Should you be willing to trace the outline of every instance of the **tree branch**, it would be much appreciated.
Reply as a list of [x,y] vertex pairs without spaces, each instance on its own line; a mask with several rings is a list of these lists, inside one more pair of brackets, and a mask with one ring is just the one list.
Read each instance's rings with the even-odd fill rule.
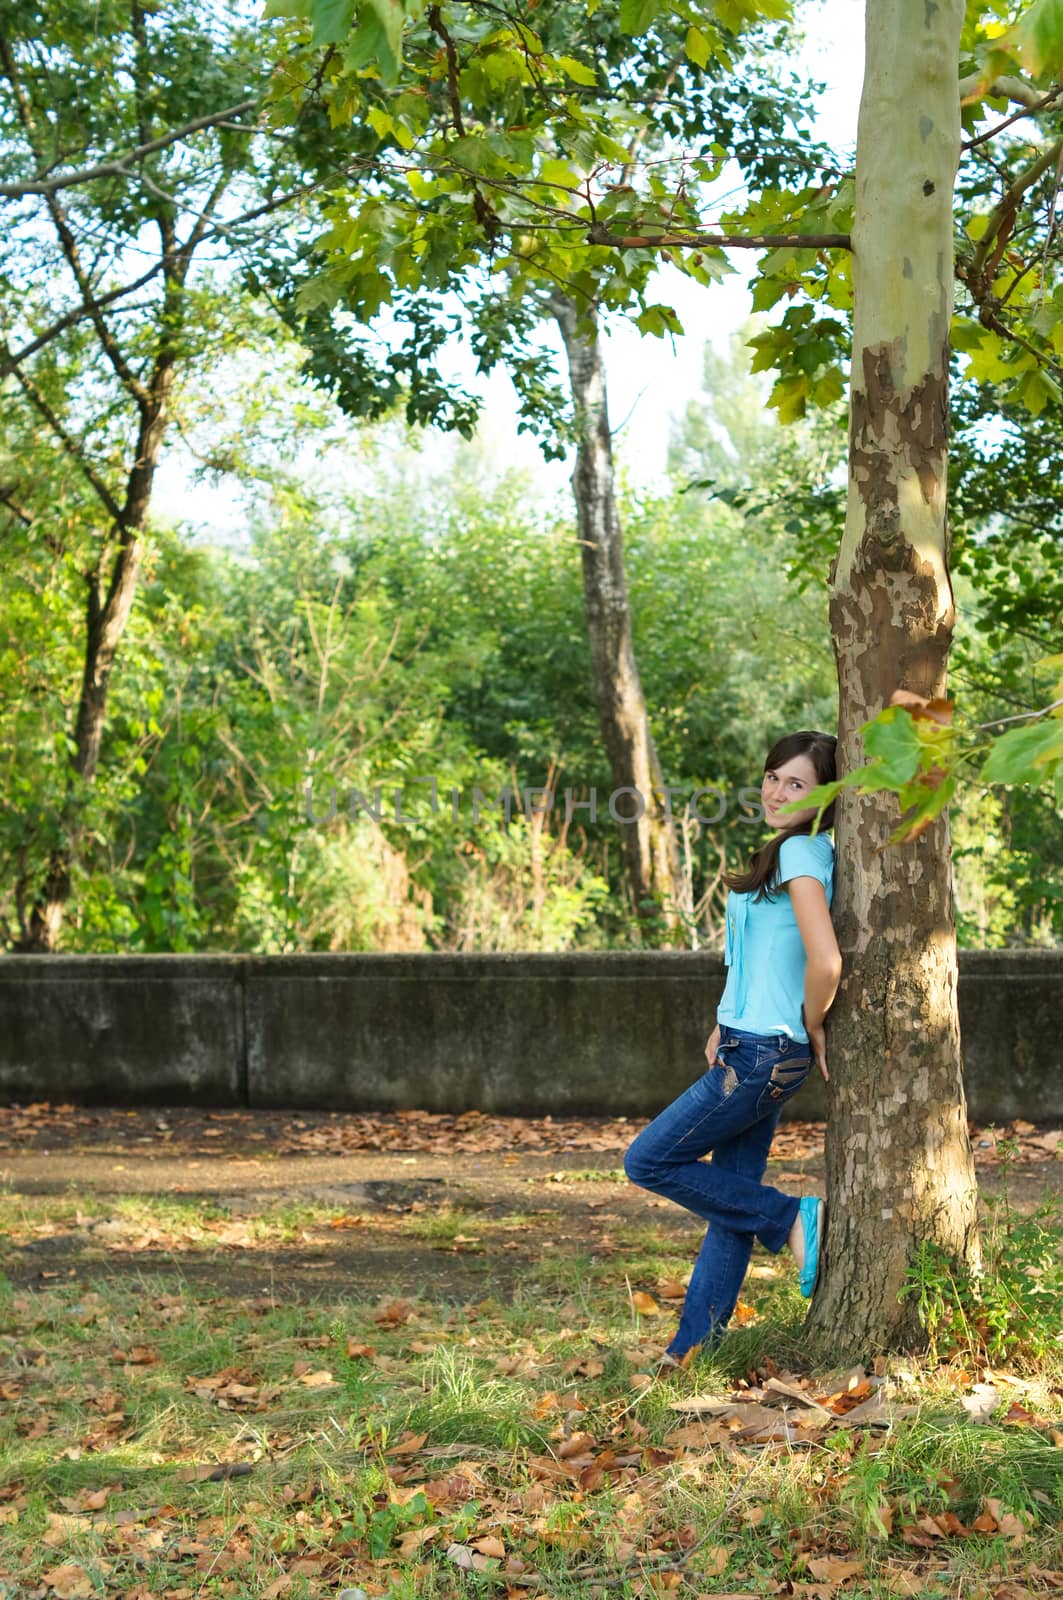
[[[22,349],[14,353],[0,343],[0,379],[12,374],[16,368],[72,325],[92,314],[93,306],[101,308],[137,291],[167,269],[169,258],[164,256],[138,278],[127,284],[84,302],[65,314]],[[225,237],[236,228],[270,214],[316,191],[346,173],[329,175],[314,183],[303,185],[226,221],[217,221],[199,236],[197,244]]]
[[24,526],[29,527],[33,525],[33,516],[19,502],[15,497],[15,491],[0,485],[0,500]]
[[[455,44],[443,21],[439,5],[435,4],[430,7],[427,15],[430,28],[444,44],[447,61],[448,97],[456,134],[460,138],[466,136],[462,114],[459,81],[459,62]],[[474,212],[483,229],[489,245],[492,246],[500,225],[497,216],[489,202],[485,198],[478,183],[473,178],[472,187]]]
[[[76,281],[104,351],[121,383],[140,405],[146,398],[143,386],[132,370],[99,309],[91,282],[83,267],[76,239],[65,211],[54,194],[45,194],[45,202],[55,227],[63,254]],[[27,142],[40,167],[44,165],[44,154],[39,143],[33,107],[22,85],[17,66],[6,35],[0,34],[0,60],[11,87],[19,120],[25,133]]]
[[[990,216],[986,230],[976,246],[968,272],[968,281],[977,299],[985,297],[976,293],[976,287],[984,279],[991,279],[1015,221],[1022,196],[1058,161],[1063,148],[1063,139],[1059,139],[1046,150],[1012,182]],[[996,249],[991,260],[989,256],[995,240]]]
[[[223,122],[229,118],[244,114],[258,106],[258,100],[247,100],[224,110],[201,117],[177,129],[134,147],[124,155],[88,168],[62,174],[50,178],[40,177],[22,182],[0,184],[0,198],[18,198],[32,196],[48,196],[68,187],[85,184],[107,177],[127,177],[132,175],[131,166],[142,158],[181,140],[200,130]],[[255,132],[253,127],[245,127],[238,131]]]
[[1024,103],[1023,108],[992,128],[962,144],[961,149],[968,151],[975,148],[997,136],[1013,124],[1027,116],[1051,108],[1063,93],[1063,86],[1057,86],[1052,91],[1028,104]]
[[1063,706],[1063,699],[1058,699],[1046,707],[1030,711],[984,723],[975,725],[976,729],[982,730],[1031,718],[1046,717],[1051,713]]
[[206,234],[210,221],[233,178],[231,169],[226,168],[215,184],[206,202],[196,219],[187,239],[177,252],[182,268],[180,276],[183,285],[194,253]]
[[[67,328],[90,314],[91,305],[84,302],[65,314],[28,344],[14,354],[5,347],[0,355],[0,379],[10,375],[19,365],[48,344]],[[138,278],[129,283],[95,298],[94,303],[99,308],[111,304],[143,287],[163,270],[164,262],[160,260]]]
[[587,243],[622,248],[718,247],[723,248],[773,249],[783,248],[852,249],[851,235],[845,233],[812,235],[791,234],[787,235],[760,234],[739,236],[719,233],[684,231],[663,232],[657,235],[614,234],[603,224],[594,224],[588,230]]
[[1043,96],[1036,86],[1019,76],[1001,76],[984,85],[980,73],[973,73],[960,80],[958,85],[961,102],[971,99],[980,93],[983,98],[1004,98],[1021,104],[1028,110],[1036,109]]
[[85,455],[83,446],[70,434],[36,385],[23,373],[15,367],[14,376],[27,398],[42,417],[60,442],[64,450],[75,462],[114,521],[120,521],[121,515],[118,503]]
[[443,22],[439,6],[434,4],[428,11],[429,28],[443,41],[446,54],[447,68],[448,96],[456,133],[460,138],[465,136],[458,79],[458,61],[456,48],[452,38]]

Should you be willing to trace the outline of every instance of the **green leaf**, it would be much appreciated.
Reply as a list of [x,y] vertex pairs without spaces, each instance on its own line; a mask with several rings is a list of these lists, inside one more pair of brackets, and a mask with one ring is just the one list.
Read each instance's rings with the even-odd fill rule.
[[358,71],[371,66],[378,66],[384,75],[391,76],[391,55],[380,20],[367,6],[360,12],[358,26],[349,42],[344,59],[345,65],[349,70]]
[[889,706],[862,727],[865,749],[883,773],[887,787],[898,788],[912,779],[920,767],[922,744],[910,713],[898,706]]
[[570,188],[574,187],[576,183],[576,178],[572,168],[568,162],[554,158],[543,160],[536,176],[536,180],[548,185]]
[[473,172],[484,172],[495,165],[491,148],[487,140],[480,136],[468,135],[452,141],[446,146],[447,155],[456,164]]
[[1021,401],[1034,416],[1039,416],[1048,404],[1057,403],[1063,398],[1063,394],[1058,383],[1046,372],[1040,368],[1036,368],[1025,377],[1020,386]]
[[952,799],[957,789],[958,779],[957,774],[950,774],[935,788],[929,790],[921,785],[913,786],[915,793],[911,799],[906,799],[904,791],[901,796],[901,806],[907,813],[911,804],[915,806],[890,836],[889,843],[899,843],[925,830],[925,826],[937,818]]
[[811,397],[816,406],[828,407],[842,397],[846,383],[839,367],[831,367],[812,384]]
[[691,26],[688,30],[685,41],[685,52],[688,58],[701,68],[706,68],[710,57],[710,45],[704,34],[696,26]]
[[597,75],[593,68],[568,55],[555,57],[554,61],[565,73],[571,80],[585,86],[594,86],[597,81]]
[[363,0],[363,4],[371,7],[379,22],[392,58],[391,63],[382,63],[388,67],[388,75],[392,76],[397,70],[402,58],[402,37],[406,16],[406,12],[401,0]]
[[268,0],[263,12],[263,18],[285,17],[297,19],[308,19],[311,14],[311,0]]
[[979,348],[983,341],[984,331],[980,323],[969,317],[958,315],[953,318],[951,336],[953,348],[964,353],[969,353]]
[[620,28],[622,33],[636,36],[645,33],[652,25],[661,10],[661,0],[621,0],[620,15]]
[[982,330],[982,336],[978,345],[969,347],[968,351],[969,359],[968,376],[976,382],[997,383],[1016,376],[1019,369],[1008,357],[1010,350],[1001,337],[989,330]]
[[980,774],[983,781],[1009,784],[1038,783],[1048,777],[1047,764],[1063,759],[1063,722],[1055,718],[1046,718],[1026,727],[1012,729],[997,738]]
[[[768,404],[777,410],[780,422],[787,423],[798,420],[805,415],[810,386],[809,379],[804,375],[780,377],[774,385],[769,396]],[[756,370],[755,362],[752,370]]]
[[654,304],[644,308],[635,321],[641,332],[662,338],[666,333],[682,333],[682,327],[676,313],[672,307],[659,304]]
[[1057,72],[1063,64],[1063,0],[1036,0],[1015,26],[1012,37],[1017,46],[1020,57],[1029,70],[1037,75],[1047,71]]
[[337,43],[345,39],[350,32],[355,6],[355,0],[310,0],[309,13],[313,26],[313,43],[317,45]]

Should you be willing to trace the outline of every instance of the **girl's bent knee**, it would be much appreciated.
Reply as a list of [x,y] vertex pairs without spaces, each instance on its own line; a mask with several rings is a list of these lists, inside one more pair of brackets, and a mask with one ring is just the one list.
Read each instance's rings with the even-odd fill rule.
[[624,1170],[628,1180],[637,1186],[651,1188],[659,1178],[659,1169],[651,1157],[649,1152],[642,1148],[640,1139],[636,1139],[627,1150],[624,1157]]

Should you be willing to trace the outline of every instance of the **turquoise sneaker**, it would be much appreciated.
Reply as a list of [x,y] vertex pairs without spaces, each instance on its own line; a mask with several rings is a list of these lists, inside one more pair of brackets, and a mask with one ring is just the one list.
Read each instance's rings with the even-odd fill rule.
[[815,1290],[819,1272],[820,1246],[824,1227],[825,1209],[824,1201],[814,1196],[801,1197],[799,1213],[804,1237],[805,1259],[799,1278],[800,1291],[803,1297],[810,1298]]

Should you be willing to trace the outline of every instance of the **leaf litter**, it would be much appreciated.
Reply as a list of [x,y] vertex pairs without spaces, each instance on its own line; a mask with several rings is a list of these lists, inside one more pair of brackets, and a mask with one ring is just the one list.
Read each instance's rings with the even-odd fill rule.
[[[490,1299],[457,1308],[386,1294],[374,1306],[321,1308],[285,1323],[283,1307],[183,1300],[185,1316],[159,1323],[174,1296],[127,1298],[98,1292],[77,1344],[84,1380],[65,1401],[56,1398],[70,1290],[11,1296],[3,1321],[3,1379],[16,1387],[14,1440],[33,1436],[22,1426],[36,1411],[60,1455],[92,1412],[117,1428],[111,1440],[95,1440],[96,1476],[71,1494],[54,1472],[20,1477],[11,1454],[0,1496],[0,1571],[33,1573],[18,1589],[19,1600],[93,1596],[189,1600],[198,1595],[322,1596],[356,1585],[369,1600],[388,1595],[402,1576],[456,1597],[475,1578],[500,1595],[591,1593],[833,1596],[948,1593],[957,1550],[993,1539],[1004,1554],[996,1579],[972,1581],[964,1593],[999,1600],[1063,1590],[1033,1512],[1002,1493],[985,1493],[970,1511],[939,1504],[929,1478],[922,1499],[882,1490],[869,1540],[852,1517],[849,1484],[919,1412],[914,1374],[871,1370],[812,1375],[763,1362],[725,1390],[698,1393],[695,1367],[638,1395],[629,1380],[657,1346],[623,1337],[633,1295],[615,1287],[610,1343],[601,1305],[596,1337],[564,1317],[576,1308],[558,1298],[521,1317]],[[957,1422],[979,1433],[995,1425],[1045,1433],[1044,1385],[1014,1377],[1026,1404],[1003,1399],[1012,1375],[987,1369],[965,1384],[980,1400],[991,1387],[998,1403],[990,1420]],[[130,1445],[138,1392],[165,1377],[173,1405],[194,1408],[171,1433],[155,1431],[151,1456],[132,1474],[118,1444]],[[541,1429],[539,1446],[473,1437],[477,1403],[485,1404],[493,1382]],[[458,1350],[472,1378],[456,1411],[445,1409],[446,1390]],[[203,1358],[222,1341],[236,1357],[220,1367]],[[135,1489],[154,1461],[152,1498]],[[42,1492],[52,1501],[41,1524],[33,1506]],[[444,1443],[440,1424],[450,1419],[458,1437]],[[425,1423],[401,1426],[427,1403]],[[92,1460],[82,1444],[69,1459]]]
[[[618,1247],[606,1276],[566,1284],[559,1247],[558,1283],[506,1305],[488,1297],[463,1303],[383,1292],[374,1305],[201,1296],[173,1282],[133,1294],[105,1281],[9,1294],[0,1316],[0,1450],[0,1595],[6,1572],[20,1600],[72,1597],[325,1596],[353,1586],[372,1600],[406,1582],[433,1595],[540,1593],[556,1600],[575,1594],[845,1595],[957,1593],[990,1600],[1060,1592],[1058,1485],[1020,1495],[1006,1475],[979,1468],[958,1498],[939,1472],[879,1468],[926,1410],[928,1382],[942,1405],[943,1380],[888,1362],[833,1375],[780,1368],[763,1356],[729,1384],[696,1363],[664,1380],[647,1373],[684,1293],[671,1231],[660,1218],[656,1246]],[[1063,1461],[1063,1405],[1049,1383],[986,1367],[947,1378],[954,1427],[985,1438],[988,1461],[1010,1434]],[[513,1149],[507,1119],[371,1119],[380,1138],[427,1139],[430,1149]],[[541,1150],[617,1149],[637,1125],[543,1122]],[[774,1272],[754,1270],[737,1324],[755,1333],[770,1321],[780,1288]],[[353,1119],[285,1119],[295,1147],[313,1151],[319,1137],[359,1138]],[[790,1161],[804,1158],[822,1131],[792,1124]],[[225,1136],[245,1135],[225,1112],[218,1119]],[[993,1549],[963,1570],[963,1550]]]
[[[202,1154],[217,1154],[212,1142],[222,1140],[227,1148],[265,1143],[274,1154],[312,1152],[322,1154],[356,1151],[439,1153],[621,1151],[649,1119],[596,1117],[514,1117],[479,1112],[439,1113],[411,1110],[366,1114],[343,1112],[204,1111],[192,1108],[104,1108],[35,1102],[0,1108],[0,1151],[90,1147],[149,1145],[179,1153],[193,1149]],[[1001,1127],[969,1124],[976,1165],[993,1166],[1000,1158],[999,1146],[1006,1141],[1021,1163],[1048,1162],[1063,1156],[1063,1128],[1015,1119]],[[788,1120],[779,1125],[773,1147],[773,1159],[784,1162],[822,1158],[823,1123]]]

